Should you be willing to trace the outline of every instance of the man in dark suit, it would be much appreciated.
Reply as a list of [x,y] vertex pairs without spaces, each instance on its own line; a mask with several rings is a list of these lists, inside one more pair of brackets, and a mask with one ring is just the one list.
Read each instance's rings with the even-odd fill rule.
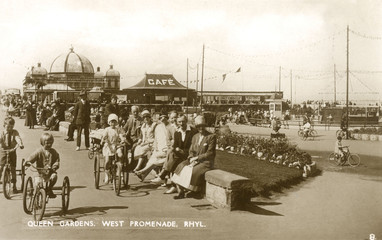
[[126,135],[127,148],[130,149],[134,149],[137,144],[137,143],[140,138],[140,127],[143,123],[143,119],[139,116],[139,107],[135,105],[131,107],[131,115],[126,122],[125,126],[123,127],[125,131]]
[[73,121],[73,122],[77,127],[77,146],[76,151],[80,151],[81,142],[81,138],[82,130],[84,130],[85,140],[85,145],[87,149],[88,149],[90,145],[89,142],[89,133],[90,115],[91,111],[90,108],[90,104],[87,100],[87,95],[86,91],[81,91],[80,94],[80,99],[75,105],[73,116],[74,116]]
[[[192,141],[192,137],[197,133],[196,129],[192,128],[191,126],[187,124],[187,117],[184,115],[180,115],[176,120],[179,127],[174,134],[174,143],[171,151],[169,152],[167,161],[164,165],[162,170],[158,177],[151,182],[156,183],[162,183],[167,175],[168,175],[174,171],[178,165],[180,163],[188,158],[189,150]],[[174,186],[164,193],[168,194],[176,192],[175,186]]]
[[109,126],[106,120],[107,120],[109,115],[112,114],[116,114],[119,118],[120,114],[119,107],[117,103],[118,98],[117,97],[116,95],[112,95],[111,100],[111,102],[105,106],[104,119],[103,117],[104,121],[102,123],[102,127],[105,128]]

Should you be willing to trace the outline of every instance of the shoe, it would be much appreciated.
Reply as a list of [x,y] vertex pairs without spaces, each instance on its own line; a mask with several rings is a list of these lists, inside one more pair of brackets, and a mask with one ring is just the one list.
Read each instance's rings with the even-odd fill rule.
[[12,194],[17,194],[18,192],[17,188],[13,188],[12,190]]
[[[51,129],[49,128],[45,128],[44,131],[49,131]],[[33,128],[32,127],[32,129],[33,129]]]
[[80,151],[80,147],[78,147],[77,146],[76,151]]
[[176,199],[181,199],[185,198],[185,196],[184,192],[180,192],[178,195],[173,197],[173,199],[178,200]]
[[136,173],[135,171],[135,175],[139,178],[142,183],[144,179],[144,178],[140,172],[139,174],[138,170]]
[[202,199],[203,199],[203,194],[200,192],[189,192],[186,194],[186,198]]
[[151,183],[160,184],[164,183],[164,180],[159,177],[158,177],[154,179],[153,179],[150,181]]
[[160,185],[162,187],[166,187],[167,185],[167,183],[165,182]]
[[65,141],[74,141],[74,139],[72,138],[69,138],[65,139]]
[[168,194],[177,193],[177,191],[176,187],[172,186],[169,190],[165,191],[164,194]]

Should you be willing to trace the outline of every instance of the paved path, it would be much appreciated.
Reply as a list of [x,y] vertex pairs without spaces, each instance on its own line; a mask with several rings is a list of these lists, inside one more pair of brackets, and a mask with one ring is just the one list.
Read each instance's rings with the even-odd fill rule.
[[[205,199],[200,200],[192,199],[176,200],[150,185],[140,183],[135,176],[131,176],[131,181],[136,190],[122,191],[120,198],[114,195],[110,186],[105,186],[98,190],[93,187],[92,161],[88,160],[86,151],[74,152],[75,144],[65,142],[62,134],[54,131],[55,141],[54,146],[60,153],[62,162],[59,174],[58,186],[62,184],[63,176],[68,175],[73,186],[68,215],[60,216],[61,200],[57,198],[48,202],[45,220],[54,222],[54,227],[28,227],[28,221],[33,219],[22,211],[21,193],[10,200],[6,200],[0,192],[0,239],[158,239],[323,239],[368,239],[370,233],[374,233],[378,238],[382,238],[382,203],[381,178],[352,174],[324,171],[322,175],[308,180],[269,199],[254,198],[246,211],[229,212],[211,207]],[[16,128],[20,131],[25,142],[26,148],[18,151],[19,160],[26,157],[39,146],[39,136],[43,133],[41,129],[29,130],[23,126],[23,121],[16,118]],[[128,225],[131,221],[175,221],[178,228],[141,228]],[[59,225],[61,221],[73,221],[84,224],[93,221],[94,227],[64,227]],[[330,140],[323,138],[321,142],[307,143],[307,148],[314,148],[309,144],[318,145],[316,149],[329,151],[328,147],[332,147],[332,143],[325,143]],[[123,227],[102,227],[102,220],[125,221]],[[202,221],[203,227],[184,228],[184,221]],[[380,151],[374,148],[369,150],[376,154]]]

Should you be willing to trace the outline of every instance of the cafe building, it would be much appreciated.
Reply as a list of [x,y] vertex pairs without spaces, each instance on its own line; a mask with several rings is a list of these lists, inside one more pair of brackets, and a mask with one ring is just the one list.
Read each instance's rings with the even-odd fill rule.
[[128,103],[158,104],[182,104],[186,105],[188,100],[188,105],[193,105],[193,102],[196,97],[196,92],[194,89],[188,88],[179,83],[172,74],[150,74],[146,73],[142,80],[133,86],[122,90],[122,94],[126,94]]

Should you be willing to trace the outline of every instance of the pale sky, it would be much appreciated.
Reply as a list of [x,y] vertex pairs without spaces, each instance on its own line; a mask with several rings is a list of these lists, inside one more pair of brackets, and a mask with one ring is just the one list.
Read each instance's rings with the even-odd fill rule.
[[[186,86],[186,59],[190,61],[189,78],[191,87],[195,88],[196,64],[200,65],[199,78],[201,74],[202,45],[206,45],[205,52],[204,90],[273,91],[278,90],[279,74],[279,66],[281,66],[281,87],[285,98],[290,98],[290,71],[292,71],[294,100],[316,99],[333,100],[334,64],[337,70],[337,99],[344,99],[346,75],[346,26],[360,35],[350,32],[350,97],[359,100],[382,100],[382,1],[344,1],[296,1],[221,0],[199,1],[182,0],[176,1],[132,1],[128,0],[102,1],[89,0],[57,1],[36,1],[1,0],[0,5],[0,30],[2,34],[0,48],[2,55],[0,59],[0,89],[12,87],[22,88],[22,82],[28,69],[39,62],[49,71],[53,60],[61,54],[67,53],[72,44],[74,51],[87,57],[92,63],[95,70],[98,65],[104,73],[112,63],[121,75],[121,88],[132,86],[140,80],[145,73],[172,73],[179,82]],[[226,80],[222,83],[222,76],[228,72]],[[240,66],[242,72],[234,73]]]

